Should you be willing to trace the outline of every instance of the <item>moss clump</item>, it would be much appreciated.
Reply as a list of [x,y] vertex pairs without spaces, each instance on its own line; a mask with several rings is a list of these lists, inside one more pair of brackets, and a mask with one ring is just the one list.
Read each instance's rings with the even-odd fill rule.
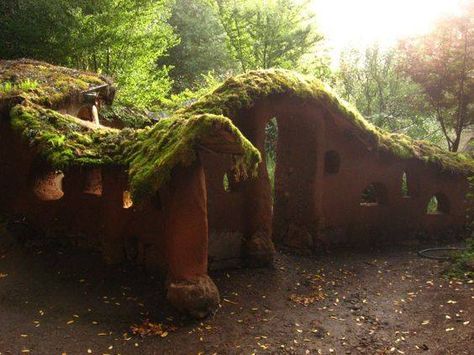
[[234,158],[234,170],[236,175],[244,178],[250,175],[255,175],[261,159],[260,153],[240,132],[229,119],[221,115],[199,114],[188,117],[177,115],[161,120],[150,129],[141,132],[140,139],[129,148],[126,153],[129,164],[130,183],[134,199],[139,199],[156,190],[170,178],[172,169],[178,165],[188,166],[197,159],[197,151],[202,147],[222,153],[232,154]]
[[129,168],[131,191],[135,200],[143,198],[155,191],[170,178],[172,169],[177,165],[190,165],[197,157],[197,151],[202,147],[224,153],[228,153],[234,156],[236,174],[244,177],[256,173],[257,164],[261,161],[260,154],[232,123],[229,119],[222,116],[208,115],[198,115],[188,119],[178,116],[161,120],[151,128],[143,129],[124,129],[120,130],[103,127],[97,128],[90,123],[78,119],[32,103],[24,103],[13,108],[10,114],[12,128],[20,133],[40,155],[56,169],[65,169],[71,166],[85,166],[94,167],[115,165]]
[[[15,88],[12,91],[0,90],[0,100],[15,96],[21,97],[35,103],[48,107],[54,108],[63,102],[70,100],[85,90],[98,86],[111,83],[109,80],[96,74],[82,72],[77,70],[55,66],[42,62],[24,59],[15,61],[0,60],[0,86]],[[25,85],[26,82],[34,83],[34,85]]]
[[55,168],[62,169],[72,165],[99,166],[108,165],[118,165],[123,164],[123,155],[124,143],[135,139],[136,132],[129,130],[116,130],[105,128],[93,129],[90,124],[68,115],[63,115],[53,110],[30,103],[26,105],[18,105],[12,109],[10,116],[12,128],[20,133],[38,152],[42,156]]
[[107,122],[119,125],[123,127],[136,128],[144,128],[152,125],[157,122],[150,117],[149,113],[144,110],[132,107],[125,106],[111,105],[113,106],[108,106],[100,110],[100,122]]

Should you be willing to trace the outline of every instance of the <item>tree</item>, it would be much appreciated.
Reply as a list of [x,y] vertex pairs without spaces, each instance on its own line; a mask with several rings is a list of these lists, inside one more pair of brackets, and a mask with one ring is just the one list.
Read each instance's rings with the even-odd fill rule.
[[121,89],[119,99],[126,103],[133,103],[139,106],[149,105],[168,93],[171,83],[168,77],[167,68],[156,66],[157,59],[176,43],[176,38],[167,21],[170,15],[170,5],[168,0],[16,0],[4,5],[0,14],[1,32],[4,36],[0,49],[0,56],[6,58],[30,57],[47,61],[52,63],[101,72],[113,76]]
[[169,54],[159,62],[171,67],[170,74],[173,81],[173,92],[177,93],[186,89],[195,90],[205,85],[205,76],[211,72],[217,77],[222,77],[236,69],[236,65],[227,48],[226,41],[226,34],[220,22],[216,10],[208,0],[176,0],[169,22],[173,27],[180,40],[179,44],[169,50]]
[[264,69],[275,67],[295,69],[304,55],[315,50],[316,45],[324,38],[316,31],[314,17],[308,9],[308,0],[298,3],[293,0],[269,0],[262,2],[247,0],[238,1],[234,0],[216,0],[221,22],[227,35],[228,44],[233,56],[239,63],[244,72],[253,69]]
[[413,80],[421,85],[435,114],[447,143],[450,151],[457,151],[463,130],[474,123],[474,3],[471,2],[462,15],[449,17],[440,20],[435,30],[427,35],[409,39],[401,42],[400,47],[404,57],[402,68]]
[[382,50],[379,45],[375,44],[362,52],[356,49],[347,49],[342,52],[338,71],[336,75],[337,90],[345,99],[354,104],[365,117],[378,126],[392,132],[402,132],[418,139],[429,139],[438,143],[439,139],[438,128],[427,105],[421,87],[408,78],[399,68],[398,59],[398,52],[394,49]]

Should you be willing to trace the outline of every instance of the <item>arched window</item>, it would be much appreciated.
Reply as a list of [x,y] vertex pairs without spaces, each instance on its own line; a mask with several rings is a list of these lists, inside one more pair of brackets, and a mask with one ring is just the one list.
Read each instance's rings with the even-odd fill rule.
[[379,183],[370,183],[362,192],[360,206],[372,206],[383,205],[387,203],[387,192],[386,188],[383,184]]
[[411,197],[411,195],[409,189],[408,181],[406,172],[403,172],[402,176],[401,185],[401,192],[403,197],[407,198]]
[[132,194],[128,191],[124,191],[123,194],[123,207],[124,209],[128,209],[132,207],[133,205],[133,201],[131,195]]
[[229,192],[231,192],[230,184],[228,175],[226,172],[223,177],[223,185],[224,191]]
[[446,196],[442,193],[438,193],[434,195],[433,195],[428,202],[426,210],[427,215],[428,214],[448,214],[449,212],[449,202]]
[[61,199],[64,195],[62,188],[62,182],[64,175],[62,171],[47,171],[40,176],[36,177],[34,182],[33,191],[37,198],[43,201],[53,201]]
[[96,196],[102,196],[102,173],[101,169],[97,168],[87,171],[85,178],[83,192],[86,194]]
[[277,118],[273,116],[267,123],[265,127],[265,141],[264,145],[265,151],[265,159],[267,171],[271,186],[273,192],[274,192],[275,180],[275,173],[277,161],[278,125]]
[[340,157],[339,155],[336,151],[332,150],[331,151],[327,151],[325,154],[324,164],[325,168],[325,173],[330,174],[335,174],[339,172],[340,164]]

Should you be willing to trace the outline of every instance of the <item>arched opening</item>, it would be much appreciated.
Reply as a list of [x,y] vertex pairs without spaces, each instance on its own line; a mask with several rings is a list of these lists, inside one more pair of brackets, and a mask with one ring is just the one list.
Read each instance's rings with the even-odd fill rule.
[[223,187],[225,192],[231,192],[229,178],[228,179],[228,175],[226,172],[223,177]]
[[401,189],[402,197],[407,198],[411,197],[411,196],[408,183],[407,173],[405,172],[403,172],[401,182]]
[[86,194],[90,195],[97,196],[97,197],[102,196],[102,192],[103,188],[102,183],[102,173],[101,169],[95,168],[97,169],[92,169],[88,171],[87,171],[84,183],[84,187],[83,192]]
[[360,205],[368,207],[373,206],[383,205],[387,204],[387,189],[383,184],[379,183],[371,183],[362,191]]
[[133,202],[130,191],[124,191],[123,194],[123,207],[124,209],[128,209],[132,207],[133,206]]
[[339,172],[340,166],[340,157],[339,155],[336,151],[332,150],[331,151],[327,151],[325,154],[324,165],[324,169],[326,174],[336,174]]
[[441,193],[436,193],[438,194],[433,195],[428,202],[426,210],[426,213],[434,215],[439,214],[448,214],[449,212],[449,202],[446,196],[447,195],[445,195]]
[[33,191],[37,198],[43,201],[53,201],[61,199],[64,195],[62,188],[62,182],[64,175],[62,171],[57,170],[55,171],[50,171],[46,172],[40,176],[35,178],[34,182]]
[[273,116],[267,123],[265,127],[265,159],[266,167],[271,186],[272,192],[272,196],[274,196],[275,186],[275,175],[277,159],[278,128],[277,119]]

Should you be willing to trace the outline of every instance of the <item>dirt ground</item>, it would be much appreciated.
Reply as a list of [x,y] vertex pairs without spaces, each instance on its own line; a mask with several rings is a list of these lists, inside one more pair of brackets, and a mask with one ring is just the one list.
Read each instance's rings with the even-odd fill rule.
[[[180,316],[167,306],[160,288],[160,281],[133,267],[109,268],[101,263],[99,256],[58,247],[7,246],[0,244],[0,354],[215,354],[250,354],[254,353],[293,354],[386,354],[474,354],[474,281],[447,281],[441,274],[445,264],[431,260],[419,258],[416,254],[417,246],[368,251],[342,251],[322,256],[304,257],[278,253],[274,269],[233,270],[211,274],[221,292],[222,304],[215,316],[201,322],[192,322]],[[159,336],[140,337],[131,333],[131,326],[147,320],[164,324],[167,332]]]

